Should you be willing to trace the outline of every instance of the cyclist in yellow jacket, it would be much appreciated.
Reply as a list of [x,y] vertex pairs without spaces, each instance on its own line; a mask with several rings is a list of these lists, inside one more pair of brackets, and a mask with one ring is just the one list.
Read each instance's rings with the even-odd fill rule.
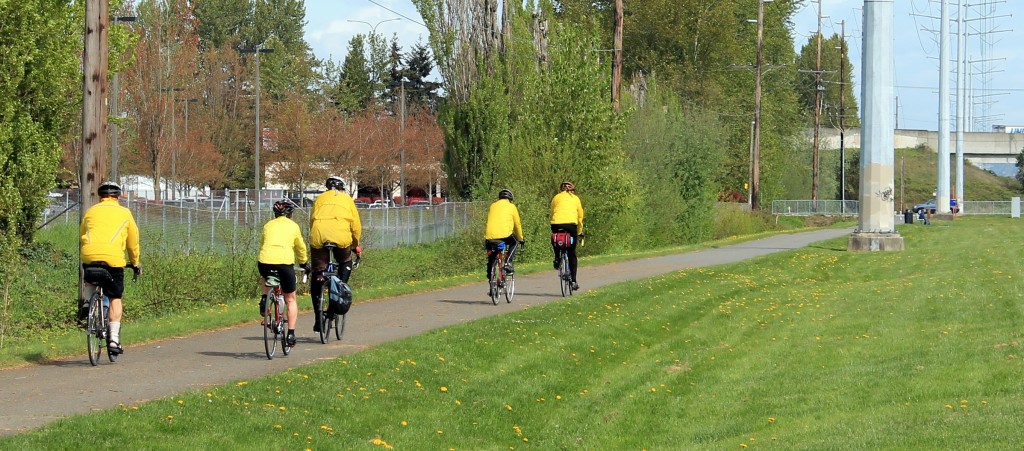
[[[288,200],[281,200],[272,205],[275,218],[264,225],[258,259],[258,272],[265,279],[273,272],[277,272],[287,308],[286,314],[289,327],[287,337],[289,346],[296,346],[295,329],[298,313],[296,298],[297,285],[294,267],[296,261],[308,271],[308,263],[307,248],[299,227],[291,218],[293,204]],[[261,297],[260,311],[261,316],[266,309],[265,296],[270,288],[261,283],[263,297]]]
[[[513,260],[520,243],[525,243],[518,209],[514,204],[514,195],[510,190],[504,189],[499,192],[498,200],[492,203],[489,207],[484,237],[485,241],[485,247],[489,251],[497,250],[492,248],[495,242],[504,242],[508,249],[505,270],[511,274]],[[491,279],[491,268],[497,256],[496,252],[488,252],[487,279]]]
[[[311,254],[314,272],[311,284],[311,295],[314,311],[321,311],[321,298],[323,285],[325,281],[323,274],[329,262],[330,255],[324,245],[329,242],[335,244],[334,253],[335,262],[339,262],[339,277],[343,283],[348,283],[353,267],[353,251],[357,254],[361,254],[360,240],[362,231],[359,213],[352,198],[345,191],[343,180],[337,176],[331,176],[326,181],[326,191],[320,194],[314,202],[310,216],[311,220],[310,238]],[[314,331],[318,332],[319,322],[314,322]]]
[[[550,204],[551,216],[550,222],[552,233],[563,231],[570,233],[572,240],[568,252],[568,257],[573,286],[573,290],[578,290],[579,286],[577,282],[577,258],[576,247],[579,240],[584,237],[583,228],[584,211],[580,199],[576,194],[574,184],[569,181],[563,181],[560,186],[560,192],[554,196]],[[557,270],[559,265],[558,250],[552,242],[554,257],[553,267]]]
[[[123,311],[122,302],[124,286],[124,268],[129,265],[133,270],[136,277],[141,273],[139,229],[130,210],[120,205],[118,200],[122,192],[120,186],[113,182],[105,182],[98,187],[99,202],[88,209],[83,216],[80,226],[80,256],[84,267],[97,267],[105,269],[111,276],[100,283],[109,301],[109,320],[108,353],[115,355],[123,353],[119,335]],[[84,319],[83,310],[80,303],[79,318]],[[127,250],[128,260],[124,257]]]

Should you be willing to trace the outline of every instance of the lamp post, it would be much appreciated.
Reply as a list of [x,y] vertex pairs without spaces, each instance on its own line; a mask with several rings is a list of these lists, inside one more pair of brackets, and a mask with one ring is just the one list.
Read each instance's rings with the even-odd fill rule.
[[371,36],[376,34],[376,27],[383,23],[388,22],[394,21],[401,20],[400,18],[391,18],[393,19],[388,19],[380,21],[375,24],[372,24],[369,22],[358,20],[347,20],[348,22],[359,23],[365,24],[371,27]]
[[[400,206],[405,204],[405,161],[404,142],[400,141],[400,190],[401,194],[400,201]],[[371,41],[376,35],[376,28],[383,23],[400,20],[400,18],[384,19],[373,25],[369,22],[358,20],[347,20],[348,22],[365,24],[371,27]],[[404,80],[401,83],[401,113],[400,140],[404,138],[405,101]]]
[[272,53],[275,49],[258,46],[254,48],[242,48],[237,50],[241,53],[251,53],[255,54],[255,110],[256,138],[254,152],[254,181],[256,208],[259,209],[260,197],[260,155],[262,148],[262,129],[260,123],[260,99],[261,95],[260,86],[260,53]]
[[[171,178],[172,182],[171,189],[171,199],[177,199],[177,192],[180,185],[178,182],[176,171],[176,165],[180,144],[176,137],[176,129],[175,125],[176,109],[172,113],[172,141],[174,146],[172,149],[172,174]],[[188,135],[188,113],[189,103],[198,101],[198,98],[192,98],[182,99],[176,98],[173,102],[184,102],[185,106],[185,134],[186,140]]]
[[[119,125],[117,121],[113,121],[111,125],[111,153],[110,180],[119,183],[118,178],[119,152],[118,154]],[[112,74],[112,88],[110,108],[118,117],[122,117],[118,106],[120,90],[119,89],[119,71]],[[119,16],[114,18],[115,23],[124,22],[135,22],[138,18],[134,16]]]

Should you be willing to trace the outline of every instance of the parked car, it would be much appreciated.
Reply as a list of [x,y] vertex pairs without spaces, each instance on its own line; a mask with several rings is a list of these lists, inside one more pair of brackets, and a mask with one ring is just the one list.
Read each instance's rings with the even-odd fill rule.
[[374,201],[370,204],[368,208],[372,209],[391,208],[397,208],[393,201],[379,199]]
[[[936,199],[933,198],[928,201],[924,203],[916,204],[913,208],[913,213],[918,213],[922,210],[926,210],[930,213],[934,214],[936,211]],[[950,210],[954,213],[958,213],[958,206],[953,206]]]
[[432,205],[430,201],[424,200],[415,200],[417,201],[412,201],[409,205],[409,207],[414,208],[424,208],[429,209]]
[[936,209],[936,200],[934,198],[926,202],[914,205],[913,210],[912,208],[913,213],[918,213],[922,210],[927,210],[931,213],[935,213]]
[[357,209],[364,209],[369,207],[369,205],[367,202],[360,200],[354,200],[354,203]]

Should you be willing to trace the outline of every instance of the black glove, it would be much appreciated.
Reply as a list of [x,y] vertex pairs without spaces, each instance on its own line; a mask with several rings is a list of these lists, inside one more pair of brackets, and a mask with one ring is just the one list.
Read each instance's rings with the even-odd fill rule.
[[307,274],[311,274],[311,265],[310,263],[306,263],[300,266],[302,270],[304,270]]
[[131,266],[133,273],[133,282],[137,281],[139,277],[141,274],[141,269],[140,265],[133,265],[135,266]]

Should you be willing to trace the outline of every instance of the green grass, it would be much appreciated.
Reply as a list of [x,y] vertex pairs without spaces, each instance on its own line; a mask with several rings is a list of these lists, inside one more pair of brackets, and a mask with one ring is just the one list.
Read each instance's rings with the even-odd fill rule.
[[349,356],[264,378],[242,381],[105,412],[62,419],[38,430],[0,439],[0,448],[73,448],[82,444],[152,449],[211,448],[294,449],[699,449],[777,448],[788,449],[1018,449],[1024,437],[1021,353],[1024,273],[1016,258],[1024,251],[1024,222],[1000,218],[963,218],[930,226],[902,225],[907,251],[886,253],[847,253],[845,238],[737,264],[684,271],[648,280],[623,283],[550,304],[434,331]]
[[[218,298],[201,302],[191,298],[179,301],[180,307],[158,315],[139,312],[158,302],[170,302],[148,293],[172,294],[176,293],[195,294],[198,285],[206,292],[218,290],[215,283],[194,283],[212,275],[211,265],[219,264],[209,255],[152,258],[138,284],[126,281],[126,322],[122,332],[127,344],[134,345],[252,322],[256,320],[257,285],[254,264],[240,264],[252,272],[252,297],[230,300]],[[417,246],[368,252],[361,267],[355,270],[352,278],[358,302],[456,286],[483,281],[484,254],[475,250],[465,251],[464,266],[477,268],[469,271],[437,266],[446,263],[435,256],[447,247],[458,247],[458,243],[440,243],[432,246]],[[16,337],[7,336],[0,352],[0,369],[39,363],[83,353],[84,341],[81,330],[65,327],[28,332]],[[73,298],[71,293],[46,296],[44,292],[69,291],[67,271],[52,271],[56,264],[50,260],[55,258],[46,253],[46,257],[34,257],[30,263],[35,266],[20,282],[37,294],[28,299],[44,299],[54,305],[51,309],[32,310],[21,316],[23,322],[43,324],[55,317],[70,317],[73,313],[73,301],[59,301]],[[777,232],[763,232],[696,245],[667,247],[655,250],[588,256],[586,248],[581,249],[580,266],[603,264],[714,247],[756,238]],[[549,270],[548,246],[529,246],[524,254],[535,262],[528,263],[529,258],[518,258],[517,270],[523,274]],[[304,312],[312,309],[308,294],[299,298],[299,306]],[[184,277],[174,271],[184,271],[193,277]],[[152,285],[143,291],[140,285]],[[57,314],[52,309],[61,309]]]

